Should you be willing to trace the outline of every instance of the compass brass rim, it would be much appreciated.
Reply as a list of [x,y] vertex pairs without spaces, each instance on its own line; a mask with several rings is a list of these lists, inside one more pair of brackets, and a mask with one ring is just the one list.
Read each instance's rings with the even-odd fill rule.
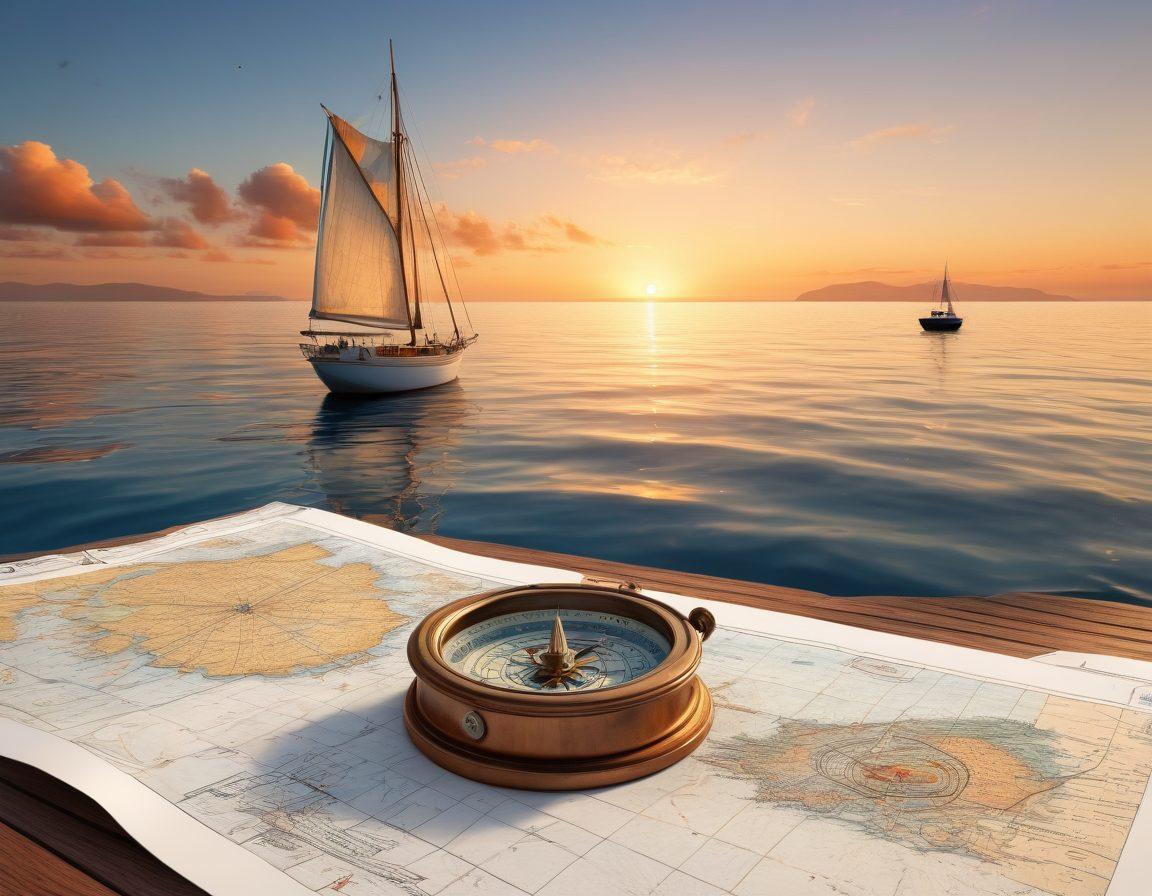
[[[590,715],[649,700],[682,687],[694,676],[702,654],[699,634],[683,616],[655,599],[602,586],[582,583],[563,583],[502,588],[460,599],[434,611],[419,623],[408,641],[408,659],[418,679],[461,700],[469,700],[479,708],[512,711],[526,716]],[[614,613],[650,624],[668,639],[670,651],[663,661],[649,672],[621,684],[587,691],[544,692],[516,690],[471,679],[449,664],[443,653],[443,645],[461,629],[495,616],[554,607]]]
[[[416,676],[404,704],[404,720],[410,739],[425,756],[449,771],[485,783],[530,790],[571,790],[619,783],[652,774],[686,757],[705,740],[714,718],[710,693],[696,674],[702,655],[701,642],[711,631],[711,626],[692,622],[667,605],[643,595],[594,584],[576,583],[503,588],[457,600],[431,613],[417,625],[408,641],[408,658]],[[583,691],[523,691],[494,685],[471,678],[447,662],[442,648],[449,638],[468,625],[506,614],[530,610],[565,608],[604,612],[646,622],[669,640],[670,652],[652,671],[619,685]]]
[[692,709],[677,727],[664,732],[655,740],[638,747],[613,754],[571,758],[562,760],[549,759],[545,764],[534,758],[505,756],[485,752],[482,747],[471,747],[445,735],[422,714],[418,695],[419,680],[413,682],[406,696],[404,708],[405,727],[412,742],[423,755],[448,771],[490,785],[537,791],[561,791],[610,786],[654,774],[684,759],[698,748],[710,732],[714,710],[709,690],[696,678],[691,684],[693,701]]

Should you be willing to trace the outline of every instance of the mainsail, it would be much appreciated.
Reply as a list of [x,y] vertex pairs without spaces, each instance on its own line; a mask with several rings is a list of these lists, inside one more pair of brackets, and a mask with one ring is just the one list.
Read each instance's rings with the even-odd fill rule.
[[410,329],[412,325],[403,267],[403,255],[397,231],[399,220],[399,188],[393,142],[372,139],[329,111],[329,128],[322,190],[323,194],[316,258],[312,318],[334,320],[388,329]]

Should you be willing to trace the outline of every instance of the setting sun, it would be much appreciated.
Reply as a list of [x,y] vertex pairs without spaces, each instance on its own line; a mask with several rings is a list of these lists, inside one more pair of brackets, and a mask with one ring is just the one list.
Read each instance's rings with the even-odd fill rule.
[[655,296],[657,292],[657,288],[656,284],[652,283],[647,283],[644,288],[645,294],[650,297]]

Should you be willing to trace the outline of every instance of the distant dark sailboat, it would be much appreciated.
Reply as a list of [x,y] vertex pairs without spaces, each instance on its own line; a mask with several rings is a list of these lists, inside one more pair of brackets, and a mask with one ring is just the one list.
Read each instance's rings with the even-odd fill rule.
[[935,307],[927,317],[922,317],[918,320],[925,331],[943,332],[959,330],[963,322],[963,318],[957,315],[954,309],[952,291],[949,284],[948,273],[946,265],[940,295]]

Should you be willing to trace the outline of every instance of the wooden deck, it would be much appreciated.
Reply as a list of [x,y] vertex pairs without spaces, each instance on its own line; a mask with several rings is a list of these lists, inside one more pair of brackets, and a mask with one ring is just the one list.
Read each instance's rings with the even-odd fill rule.
[[[594,577],[635,582],[641,586],[785,612],[876,630],[1024,657],[1060,650],[1102,653],[1152,661],[1152,608],[1026,593],[985,597],[912,598],[878,597],[839,598],[808,591],[431,535],[427,540],[447,547],[506,560],[572,569]],[[131,839],[109,815],[88,797],[28,766],[0,758],[0,893],[24,896],[185,896],[204,892],[165,867]],[[163,532],[64,549],[69,551],[131,543]]]

